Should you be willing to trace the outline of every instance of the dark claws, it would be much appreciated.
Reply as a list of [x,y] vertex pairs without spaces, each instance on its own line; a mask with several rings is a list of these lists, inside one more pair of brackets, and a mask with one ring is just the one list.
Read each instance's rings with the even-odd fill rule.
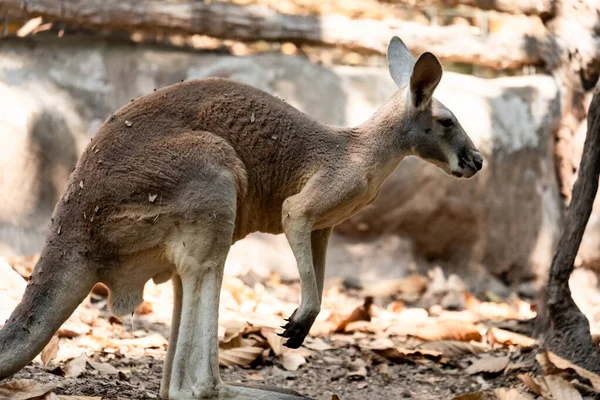
[[296,349],[300,347],[303,341],[303,339],[298,341],[299,340],[294,340],[294,338],[291,338],[285,343],[283,345],[289,348]]
[[296,309],[293,314],[288,318],[283,319],[288,323],[280,327],[285,331],[282,333],[278,333],[277,335],[284,338],[288,339],[283,345],[289,348],[297,349],[301,346],[310,329],[311,323],[307,324],[308,321],[295,320],[295,316],[297,311]]

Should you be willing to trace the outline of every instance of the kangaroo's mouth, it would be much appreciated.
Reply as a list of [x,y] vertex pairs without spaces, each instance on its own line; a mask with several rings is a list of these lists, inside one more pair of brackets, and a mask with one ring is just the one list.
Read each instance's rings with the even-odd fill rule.
[[451,170],[451,174],[456,177],[461,178],[469,178],[475,175],[478,171],[482,169],[483,164],[483,160],[478,151],[469,157],[461,157],[458,162],[458,168],[460,169]]
[[458,178],[469,178],[473,176],[477,173],[477,170],[473,168],[467,167],[466,167],[459,170],[453,170],[449,173],[452,175]]

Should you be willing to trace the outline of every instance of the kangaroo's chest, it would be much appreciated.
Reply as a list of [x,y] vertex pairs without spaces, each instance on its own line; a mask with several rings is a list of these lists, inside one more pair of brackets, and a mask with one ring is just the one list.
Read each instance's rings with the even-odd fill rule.
[[394,169],[399,162],[394,162],[379,168],[364,168],[365,172],[362,178],[355,181],[364,182],[360,186],[359,190],[348,189],[353,195],[346,198],[342,201],[328,213],[317,220],[315,224],[315,229],[319,229],[327,227],[333,227],[350,218],[372,203],[376,200],[385,181],[389,175]]
[[358,213],[364,208],[376,200],[380,191],[380,186],[370,187],[343,203],[339,204],[339,206],[317,220],[314,226],[314,229],[320,229],[335,226],[350,218]]

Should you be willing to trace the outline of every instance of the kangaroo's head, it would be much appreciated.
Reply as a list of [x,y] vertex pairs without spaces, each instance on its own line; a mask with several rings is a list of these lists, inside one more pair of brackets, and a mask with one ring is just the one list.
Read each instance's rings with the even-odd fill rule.
[[396,96],[400,99],[401,103],[404,130],[407,132],[411,153],[441,168],[445,173],[458,177],[470,178],[482,168],[483,158],[452,112],[439,101],[434,98],[433,94],[442,76],[442,67],[436,56],[428,52],[423,53],[416,61],[400,38],[394,36],[388,46],[387,58],[390,73],[393,79],[400,89]]

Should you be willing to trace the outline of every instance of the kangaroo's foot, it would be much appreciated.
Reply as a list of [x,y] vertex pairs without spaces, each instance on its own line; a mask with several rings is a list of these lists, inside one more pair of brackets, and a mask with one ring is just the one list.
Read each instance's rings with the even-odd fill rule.
[[264,386],[249,384],[228,383],[227,385],[232,392],[236,394],[235,399],[247,399],[280,400],[293,400],[310,399],[310,398],[302,395],[291,389],[282,388],[271,386]]
[[192,390],[182,390],[169,396],[169,400],[199,400],[204,399],[209,400],[309,400],[310,398],[301,395],[293,390],[269,386],[262,386],[248,384],[230,383],[222,383],[209,393],[200,394]]
[[286,318],[287,323],[283,326],[284,332],[278,335],[288,339],[284,346],[291,348],[299,348],[308,334],[318,314],[313,312],[305,313],[299,312],[297,308],[287,320]]

